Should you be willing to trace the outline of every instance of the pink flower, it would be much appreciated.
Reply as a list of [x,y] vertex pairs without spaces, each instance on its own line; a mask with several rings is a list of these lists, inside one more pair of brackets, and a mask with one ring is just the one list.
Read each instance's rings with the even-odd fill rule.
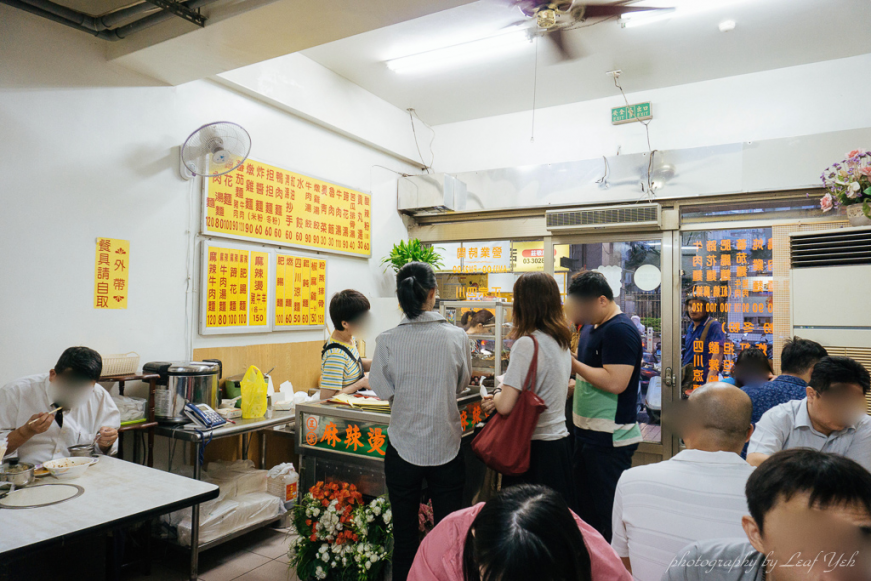
[[858,170],[860,174],[864,175],[867,177],[871,177],[871,166],[864,166]]
[[820,203],[821,209],[825,212],[832,210],[834,206],[834,201],[832,196],[829,192],[821,198]]
[[849,159],[866,153],[866,151],[862,149],[851,150],[847,155],[847,159]]

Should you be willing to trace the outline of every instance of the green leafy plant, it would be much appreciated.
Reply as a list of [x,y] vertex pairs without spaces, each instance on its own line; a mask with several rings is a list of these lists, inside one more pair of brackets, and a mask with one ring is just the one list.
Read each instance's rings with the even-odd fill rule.
[[424,246],[419,239],[413,239],[408,242],[402,241],[398,244],[393,246],[389,255],[383,258],[381,264],[386,268],[391,267],[396,273],[406,264],[413,262],[421,262],[429,264],[436,270],[440,270],[443,265],[441,255],[437,253],[435,248],[430,246]]

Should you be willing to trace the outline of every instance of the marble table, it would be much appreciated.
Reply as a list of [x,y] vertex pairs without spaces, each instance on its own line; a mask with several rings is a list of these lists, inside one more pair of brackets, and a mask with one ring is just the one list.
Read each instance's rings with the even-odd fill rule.
[[102,455],[99,462],[91,467],[78,479],[60,481],[50,476],[38,479],[38,484],[64,482],[78,485],[84,489],[84,494],[59,504],[27,509],[0,509],[0,560],[15,559],[41,549],[61,544],[74,538],[101,533],[154,518],[160,515],[216,498],[219,492],[217,486]]

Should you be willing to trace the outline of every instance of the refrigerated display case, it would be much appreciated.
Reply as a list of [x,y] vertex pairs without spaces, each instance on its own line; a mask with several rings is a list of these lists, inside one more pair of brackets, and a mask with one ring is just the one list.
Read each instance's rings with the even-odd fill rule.
[[462,327],[463,315],[470,311],[478,312],[482,310],[488,311],[494,315],[493,321],[485,325],[483,332],[468,334],[472,351],[472,368],[473,376],[497,377],[505,373],[508,365],[510,350],[514,340],[508,339],[512,326],[512,314],[513,304],[508,302],[454,301],[442,301],[439,307],[441,315],[452,324]]
[[[296,450],[300,457],[300,489],[303,494],[319,481],[340,481],[355,484],[364,495],[377,496],[387,493],[383,467],[383,462],[389,440],[390,412],[364,410],[330,402],[319,402],[296,405]],[[471,451],[469,444],[474,435],[476,426],[485,419],[478,388],[470,387],[457,396],[463,433],[461,449],[465,458],[467,477],[464,499],[470,504],[482,486],[484,466]]]

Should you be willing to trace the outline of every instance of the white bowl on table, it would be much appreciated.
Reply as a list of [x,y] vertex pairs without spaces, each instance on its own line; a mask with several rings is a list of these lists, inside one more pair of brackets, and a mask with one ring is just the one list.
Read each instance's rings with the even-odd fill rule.
[[92,464],[96,463],[96,459],[88,457],[70,457],[66,458],[57,459],[46,462],[43,465],[54,477],[62,480],[79,478]]

